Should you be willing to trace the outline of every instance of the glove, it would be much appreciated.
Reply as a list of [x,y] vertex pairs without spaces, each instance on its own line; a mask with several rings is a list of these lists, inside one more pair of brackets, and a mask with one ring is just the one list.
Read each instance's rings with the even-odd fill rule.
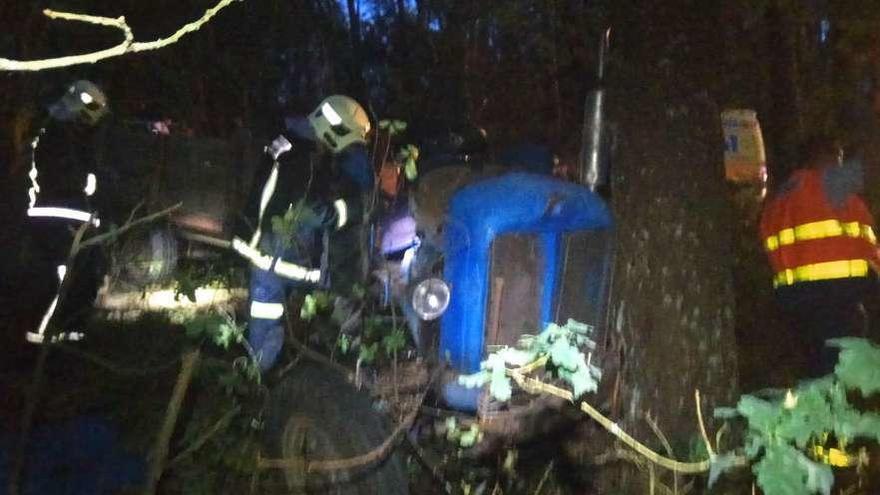
[[265,148],[265,152],[271,156],[276,162],[280,156],[285,153],[292,149],[292,145],[288,139],[282,135],[279,135],[272,143]]

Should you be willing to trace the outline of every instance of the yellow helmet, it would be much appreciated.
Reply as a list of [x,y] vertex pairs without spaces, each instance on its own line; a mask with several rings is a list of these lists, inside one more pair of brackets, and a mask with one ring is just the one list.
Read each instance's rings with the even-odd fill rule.
[[370,122],[366,112],[357,101],[347,96],[341,95],[333,95],[324,99],[314,112],[309,115],[308,120],[315,133],[317,139],[325,143],[333,153],[338,153],[354,143],[366,143],[366,135],[370,129]]

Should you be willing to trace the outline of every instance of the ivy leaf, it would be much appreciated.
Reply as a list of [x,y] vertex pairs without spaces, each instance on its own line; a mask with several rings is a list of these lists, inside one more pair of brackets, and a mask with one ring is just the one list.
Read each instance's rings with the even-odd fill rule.
[[576,398],[587,392],[593,392],[597,390],[598,384],[587,371],[585,367],[571,374],[568,380],[571,383],[573,396]]
[[708,487],[711,488],[722,474],[727,472],[737,466],[737,456],[733,453],[715,455],[711,460],[708,482]]
[[460,375],[458,379],[458,383],[465,387],[470,388],[476,388],[481,387],[485,384],[490,380],[490,376],[488,372],[484,371],[481,371],[476,373],[468,375]]
[[392,356],[397,352],[404,348],[406,341],[405,333],[402,330],[398,329],[393,331],[382,339],[382,344],[387,356]]
[[780,421],[776,429],[776,434],[781,438],[788,441],[793,441],[798,448],[805,448],[809,440],[816,435],[831,430],[834,420],[831,408],[825,397],[816,389],[807,389],[791,396],[797,397],[796,405],[780,415]]
[[869,395],[880,391],[880,347],[865,339],[849,337],[829,340],[828,345],[841,349],[838,363],[835,368],[834,373],[845,387],[859,389],[863,395]]
[[750,395],[743,395],[738,403],[737,409],[741,415],[747,418],[750,428],[763,432],[769,432],[775,425],[778,419],[780,412],[780,408],[766,401]]
[[736,408],[728,407],[715,407],[713,416],[717,419],[733,419],[741,416]]
[[404,131],[408,128],[407,122],[400,120],[392,120],[390,127],[392,131],[392,134],[396,134]]
[[859,437],[866,438],[870,438],[877,442],[880,442],[880,414],[869,412],[861,413],[853,409],[846,411],[839,411],[834,415],[835,422],[834,431],[839,437],[847,439],[853,439]]
[[347,354],[350,348],[350,344],[351,344],[349,335],[344,334],[340,334],[337,340],[337,344],[342,354]]
[[462,432],[459,438],[459,445],[463,448],[468,448],[473,446],[481,439],[482,435],[479,428],[478,424],[472,424],[468,430]]
[[818,492],[824,495],[830,495],[834,480],[833,472],[830,466],[818,463],[807,458],[804,454],[798,453],[798,459],[801,465],[807,474],[806,486],[810,493]]
[[559,339],[554,342],[549,349],[550,359],[556,366],[564,368],[569,371],[573,371],[586,366],[585,358],[583,353],[579,352],[577,348],[571,345],[567,340]]
[[806,474],[799,460],[800,453],[788,445],[775,445],[767,448],[764,456],[752,469],[757,478],[758,484],[766,495],[803,495],[809,492],[805,482]]
[[317,312],[317,301],[316,297],[312,294],[307,294],[304,299],[303,303],[300,310],[300,318],[305,321],[310,321],[316,316]]
[[766,444],[765,437],[759,434],[752,432],[747,435],[747,437],[744,452],[749,459],[753,459],[757,457],[765,446]]
[[489,356],[483,365],[489,374],[490,380],[489,392],[496,399],[503,402],[509,400],[512,395],[512,387],[506,373],[506,362],[500,354],[494,353]]
[[384,130],[389,129],[391,122],[389,119],[383,119],[378,122],[379,129]]
[[418,172],[416,162],[412,157],[408,157],[405,163],[404,172],[406,179],[410,181],[414,181],[418,176]]
[[359,353],[359,360],[360,360],[366,363],[370,363],[374,361],[378,350],[378,344],[379,343],[375,342],[369,345],[361,345]]

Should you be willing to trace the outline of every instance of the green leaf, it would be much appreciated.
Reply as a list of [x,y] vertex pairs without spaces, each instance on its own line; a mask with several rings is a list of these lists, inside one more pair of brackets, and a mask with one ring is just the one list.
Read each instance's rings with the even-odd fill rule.
[[407,157],[405,164],[404,171],[406,179],[410,181],[414,181],[418,176],[418,172],[416,162],[412,157]]
[[391,124],[391,121],[387,119],[381,119],[378,124],[380,129],[384,130],[389,128]]
[[351,344],[349,335],[344,334],[340,334],[337,340],[337,344],[342,354],[347,354],[350,348],[350,344]]
[[407,127],[408,126],[406,122],[401,120],[393,120],[391,124],[392,131],[394,134],[405,131]]
[[406,343],[406,336],[402,329],[396,329],[382,339],[382,344],[385,351],[386,355],[391,356],[403,349]]
[[574,397],[576,398],[587,392],[593,392],[597,390],[598,384],[589,373],[585,367],[576,372],[572,373],[568,379],[572,386],[572,392]]
[[355,299],[359,300],[363,300],[366,295],[366,291],[364,287],[360,284],[354,284],[352,287],[352,295]]
[[775,426],[781,412],[781,408],[766,401],[750,395],[745,395],[740,398],[737,408],[740,414],[748,420],[750,428],[763,432],[768,432]]
[[798,459],[804,469],[807,473],[807,480],[806,484],[807,490],[811,493],[819,492],[823,495],[830,495],[834,480],[833,472],[830,466],[818,463],[809,459],[801,453]]
[[780,420],[775,432],[781,439],[793,442],[799,448],[805,449],[810,439],[829,431],[833,428],[834,420],[830,405],[823,394],[817,389],[800,390],[792,395],[797,398],[795,406],[780,415]]
[[880,347],[865,339],[848,337],[828,341],[828,345],[841,348],[838,364],[835,368],[834,373],[845,387],[858,390],[866,396],[880,391]]
[[736,418],[740,416],[738,411],[736,408],[726,407],[715,407],[713,416],[718,419],[732,419]]
[[872,412],[867,412],[861,413],[853,409],[848,411],[836,411],[834,418],[836,422],[834,430],[838,437],[845,439],[866,438],[872,439],[876,442],[880,442],[880,414]]
[[477,424],[472,424],[468,430],[462,432],[459,438],[459,445],[463,448],[467,448],[471,447],[477,443],[480,439],[482,435],[479,428]]
[[727,454],[720,454],[715,456],[711,459],[708,483],[708,487],[711,488],[715,483],[721,474],[725,473],[736,467],[737,456],[733,453],[729,453]]
[[313,294],[307,294],[304,299],[300,312],[300,318],[305,321],[310,321],[316,316],[317,312],[317,300]]
[[491,395],[496,399],[503,402],[509,400],[512,395],[512,387],[509,379],[506,374],[506,370],[505,361],[497,354],[491,354],[486,361],[486,367],[490,374],[490,383],[489,390]]
[[373,343],[368,345],[361,345],[359,352],[359,359],[366,363],[370,363],[374,361],[378,350],[378,342]]
[[572,346],[567,340],[559,339],[554,342],[549,349],[550,359],[554,365],[573,371],[586,366],[585,357],[577,348]]
[[787,445],[776,445],[767,448],[765,455],[752,469],[757,478],[757,482],[765,495],[803,495],[809,493],[806,483],[806,474],[803,467],[800,463],[799,452]]
[[468,375],[460,375],[458,379],[458,383],[468,388],[476,388],[481,387],[488,382],[490,378],[490,374],[485,371],[481,371],[476,373]]

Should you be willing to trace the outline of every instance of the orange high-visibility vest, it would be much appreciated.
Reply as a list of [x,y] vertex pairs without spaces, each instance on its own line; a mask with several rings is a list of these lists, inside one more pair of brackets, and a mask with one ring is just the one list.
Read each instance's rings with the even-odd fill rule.
[[793,187],[768,200],[761,217],[760,230],[764,247],[774,272],[773,287],[786,286],[801,282],[815,281],[867,276],[870,269],[869,262],[874,264],[878,261],[872,216],[864,202],[855,194],[849,195],[840,209],[833,208],[824,190],[821,170],[810,170],[795,171],[790,180]]

